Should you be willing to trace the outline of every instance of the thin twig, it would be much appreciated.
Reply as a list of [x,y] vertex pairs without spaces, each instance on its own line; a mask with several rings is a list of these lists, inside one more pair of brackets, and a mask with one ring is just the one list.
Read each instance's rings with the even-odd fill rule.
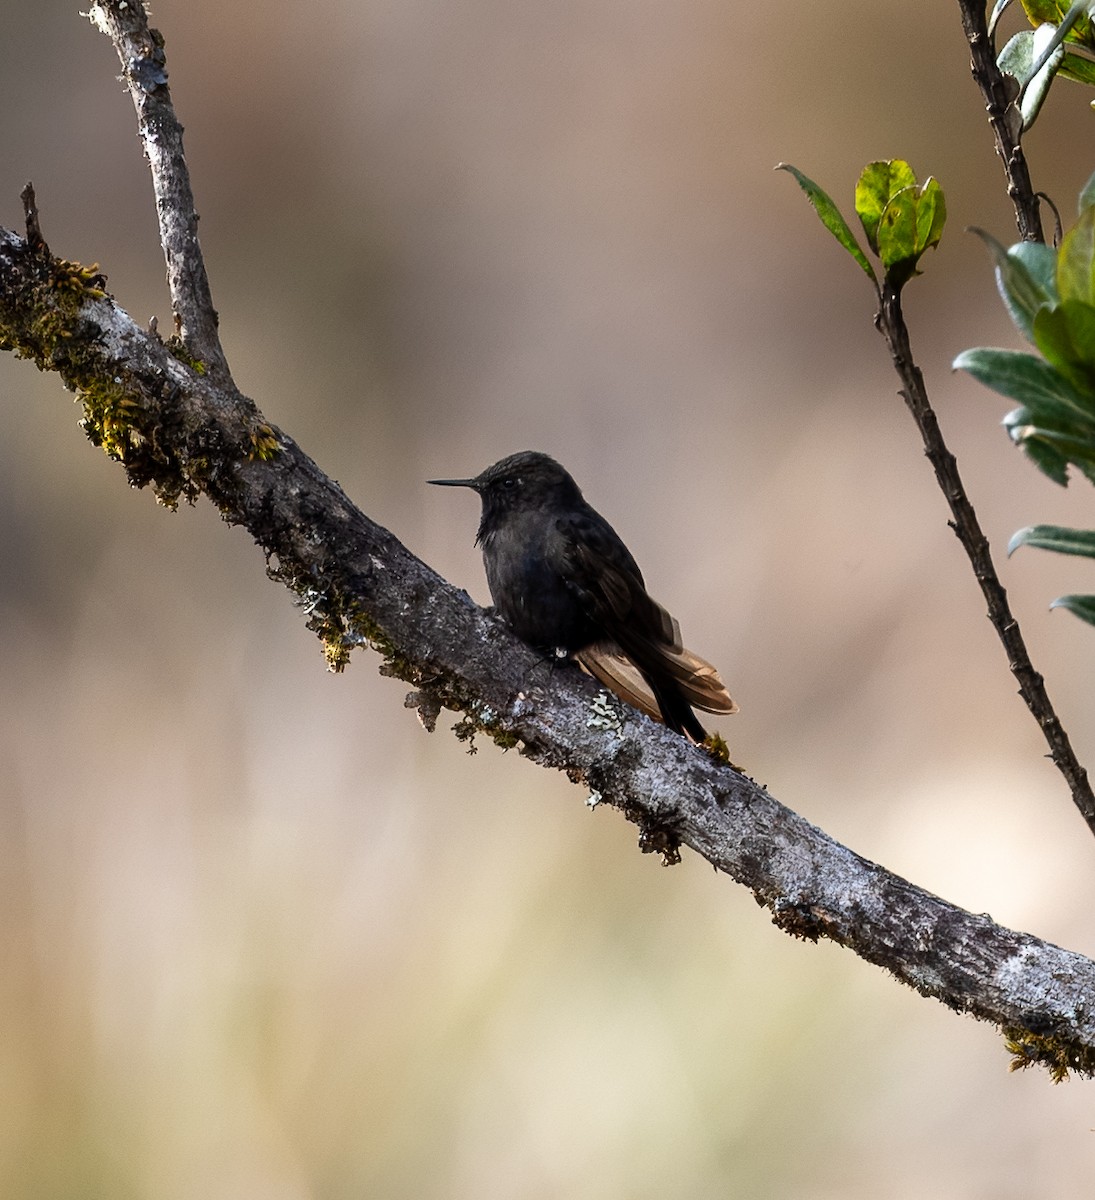
[[970,49],[972,75],[983,95],[998,154],[1002,162],[1007,180],[1007,191],[1014,207],[1017,227],[1022,240],[1044,242],[1038,198],[1033,188],[1021,143],[1022,117],[1016,102],[1019,92],[1018,83],[1003,74],[997,66],[993,41],[988,33],[985,0],[958,0],[964,30]]
[[182,143],[183,129],[174,112],[167,80],[166,61],[161,34],[151,29],[141,0],[96,0],[88,14],[93,23],[111,38],[122,66],[123,75],[137,114],[139,131],[152,174],[160,232],[177,333],[188,352],[212,376],[227,384],[230,375],[218,332],[218,320],[198,239],[198,220]]
[[1095,798],[1085,768],[1079,763],[1045,689],[1043,678],[1033,667],[1018,624],[1008,605],[1006,592],[997,575],[990,549],[962,482],[955,457],[946,446],[919,369],[913,360],[908,333],[901,308],[900,289],[887,283],[880,290],[880,309],[875,321],[888,346],[903,388],[901,393],[919,429],[927,455],[954,517],[951,525],[966,552],[988,606],[988,616],[1006,652],[1010,669],[1018,682],[1021,695],[1043,732],[1052,760],[1067,781],[1074,802],[1090,828],[1095,834]]
[[49,252],[40,229],[39,216],[33,184],[28,181],[20,195],[24,210],[26,234],[28,245]]

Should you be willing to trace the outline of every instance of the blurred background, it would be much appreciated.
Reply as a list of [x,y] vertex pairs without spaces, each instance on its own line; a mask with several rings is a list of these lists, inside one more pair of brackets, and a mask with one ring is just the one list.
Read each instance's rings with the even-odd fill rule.
[[[905,301],[915,349],[1037,662],[1082,759],[1095,759],[1094,632],[1047,603],[1094,586],[1089,562],[1004,548],[1013,530],[1039,520],[1091,526],[1091,488],[1057,489],[1020,458],[998,425],[1008,405],[948,366],[964,347],[1016,343],[971,224],[1010,240],[1015,231],[954,3],[754,6],[717,0],[468,0],[283,5],[158,2],[227,353],[241,387],[414,552],[485,603],[474,496],[427,489],[425,478],[471,474],[517,448],[557,455],[624,537],[694,649],[718,663],[743,711],[719,724],[737,761],[782,800],[857,850],[962,905],[1087,954],[1095,953],[1095,848],[1017,695],[876,332],[870,288],[775,163],[794,162],[846,206],[863,163],[899,155],[946,186],[950,228]],[[1095,1149],[1091,1085],[1010,1073],[999,1034],[917,996],[842,949],[791,942],[741,888],[692,855],[671,871],[636,850],[636,829],[565,782],[485,743],[473,758],[444,730],[427,736],[367,655],[338,678],[244,531],[225,527],[208,504],[168,514],[84,439],[60,381],[0,356],[0,1176],[6,1196],[189,1199],[796,1197],[1009,1198],[1087,1194]],[[6,0],[0,58],[0,224],[21,227],[20,187],[34,179],[46,237],[59,255],[102,264],[118,301],[139,321],[171,325],[148,174],[111,45],[68,3]],[[1069,215],[1092,167],[1090,94],[1061,82],[1027,141],[1035,183]]]

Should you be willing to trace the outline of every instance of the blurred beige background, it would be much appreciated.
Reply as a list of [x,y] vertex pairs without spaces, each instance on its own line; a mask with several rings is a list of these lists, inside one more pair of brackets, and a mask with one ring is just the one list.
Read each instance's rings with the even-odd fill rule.
[[[1090,563],[1025,551],[1005,562],[1007,536],[1032,520],[1092,524],[1091,488],[1056,489],[1019,458],[997,425],[1007,405],[948,367],[960,349],[1015,342],[970,223],[1009,237],[1013,227],[953,3],[760,6],[698,0],[273,5],[159,0],[174,95],[184,125],[215,298],[237,381],[380,521],[440,571],[485,601],[473,497],[428,490],[426,477],[470,474],[515,448],[542,448],[561,458],[625,538],[695,649],[719,663],[743,711],[720,725],[736,758],[781,799],[858,850],[957,902],[1086,953],[1095,953],[1095,849],[1017,696],[872,323],[871,291],[774,163],[793,161],[847,205],[861,165],[899,155],[946,186],[950,229],[906,301],[918,357],[1041,669],[1082,757],[1095,758],[1095,632],[1046,607],[1055,594],[1095,587]],[[0,1172],[5,1196],[269,1198],[980,1198],[1087,1195],[1095,1152],[1092,1087],[1009,1073],[998,1034],[918,997],[841,949],[792,943],[745,892],[690,855],[673,871],[636,852],[634,829],[566,783],[486,744],[470,758],[446,731],[427,737],[367,656],[336,678],[245,533],[224,527],[208,505],[169,515],[81,436],[77,410],[56,379],[0,356],[0,889]],[[46,236],[59,255],[102,263],[117,299],[139,320],[171,324],[146,169],[111,47],[69,4],[5,0],[0,61],[0,222],[18,227],[20,186],[35,180]],[[1092,164],[1089,96],[1062,83],[1028,141],[1035,180],[1069,215]]]

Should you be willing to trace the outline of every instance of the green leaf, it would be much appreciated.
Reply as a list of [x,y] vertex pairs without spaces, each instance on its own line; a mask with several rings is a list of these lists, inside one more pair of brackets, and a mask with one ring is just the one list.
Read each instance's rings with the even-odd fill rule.
[[887,204],[877,228],[878,254],[887,270],[916,259],[917,223],[916,187],[908,187],[897,192]]
[[1040,243],[1023,242],[1008,249],[984,230],[975,227],[970,230],[981,238],[995,259],[997,285],[1008,312],[1019,331],[1030,341],[1034,342],[1033,325],[1034,319],[1039,310],[1056,302],[1056,286],[1055,282],[1056,254],[1052,249]]
[[1038,414],[1047,413],[1056,420],[1074,424],[1078,419],[1083,427],[1095,427],[1095,399],[1079,390],[1068,379],[1042,358],[1023,352],[1004,349],[976,348],[962,352],[953,362],[953,369],[967,371],[985,385],[1021,403]]
[[840,211],[825,191],[791,164],[779,163],[776,169],[788,171],[794,177],[814,208],[823,224],[854,259],[873,282],[877,285],[877,277],[874,270]]
[[936,245],[941,238],[946,218],[945,197],[937,180],[929,177],[922,186],[917,186],[911,167],[901,159],[869,164],[862,174],[856,188],[856,209],[872,247],[880,258],[891,282],[900,285],[916,272],[916,264],[925,250]]
[[1008,249],[1008,255],[1022,264],[1036,284],[1046,295],[1050,303],[1056,303],[1059,299],[1056,282],[1057,253],[1055,249],[1040,242],[1023,241],[1012,246]]
[[1027,411],[1021,408],[1009,414],[1003,422],[1011,438],[1031,460],[1037,468],[1053,481],[1063,487],[1068,485],[1068,459],[1050,443],[1036,436],[1037,429],[1022,418]]
[[1091,482],[1095,483],[1095,444],[1089,436],[1045,422],[1036,423],[1028,411],[1022,408],[1009,413],[1003,424],[1014,442],[1051,478],[1063,486],[1067,486],[1068,478],[1067,466],[1074,463]]
[[1095,531],[1073,529],[1059,526],[1043,524],[1027,527],[1016,532],[1008,543],[1007,552],[1009,556],[1020,546],[1028,545],[1061,553],[1095,558]]
[[1057,287],[1062,300],[1077,299],[1088,305],[1095,304],[1095,208],[1088,207],[1083,210],[1077,223],[1065,236],[1058,251],[1057,270]]
[[997,66],[1004,73],[1018,80],[1021,86],[1026,84],[1030,77],[1034,61],[1034,35],[1032,30],[1024,30],[1011,37],[997,56]]
[[865,232],[871,249],[881,257],[879,238],[879,227],[887,208],[898,193],[917,184],[915,175],[908,163],[902,160],[886,160],[871,162],[865,167],[856,185],[855,194],[855,208]]
[[1059,76],[1086,85],[1095,86],[1095,63],[1089,58],[1066,51],[1057,72]]
[[946,220],[946,206],[944,192],[935,177],[929,177],[922,186],[917,201],[917,231],[916,252],[918,257],[925,251],[938,245],[941,240]]
[[1059,30],[1054,23],[1042,23],[1033,30],[1022,31],[1011,38],[998,55],[997,64],[1001,71],[1015,78],[1022,88],[1019,103],[1024,130],[1029,129],[1038,116],[1056,73],[1063,61],[1065,53],[1061,44],[1067,36],[1067,30]]
[[1069,299],[1054,307],[1044,307],[1035,316],[1033,324],[1033,340],[1047,360],[1071,381],[1077,389],[1089,397],[1089,405],[1095,413],[1095,307],[1077,300]]
[[1095,625],[1095,596],[1070,594],[1056,599],[1051,603],[1050,608],[1063,608],[1071,612],[1085,622]]
[[1086,11],[1088,5],[1081,0],[1071,3],[1061,0],[1022,0],[1022,5],[1032,24],[1036,26],[1045,23],[1056,25],[1066,24],[1070,26],[1066,40],[1092,45],[1092,26],[1090,18]]
[[988,21],[987,30],[990,39],[993,38],[996,26],[1003,13],[1012,2],[1012,0],[996,0]]
[[1046,22],[1059,23],[1067,6],[1060,3],[1056,0],[1021,0],[1022,6],[1030,22],[1034,25]]
[[917,262],[925,250],[938,244],[945,224],[946,214],[944,194],[937,181],[930,177],[922,186],[902,189],[893,197],[883,213],[878,229],[879,255],[888,273],[896,282],[902,282],[916,272]]

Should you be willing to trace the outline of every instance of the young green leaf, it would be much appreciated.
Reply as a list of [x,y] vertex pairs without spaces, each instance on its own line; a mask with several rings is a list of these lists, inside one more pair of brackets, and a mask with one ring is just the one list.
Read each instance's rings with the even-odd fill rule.
[[908,164],[900,160],[870,163],[862,174],[856,188],[856,209],[872,246],[882,262],[890,282],[899,286],[915,273],[918,260],[925,250],[939,243],[946,220],[945,200],[940,184],[931,176],[919,187]]
[[937,246],[941,240],[946,221],[946,208],[945,197],[941,186],[934,177],[929,177],[922,186],[917,201],[917,213],[916,252],[918,257],[928,249]]
[[780,162],[776,169],[787,171],[794,177],[814,208],[823,224],[854,259],[877,287],[877,277],[873,268],[836,205],[824,190],[812,180],[790,164]]
[[1062,300],[1075,299],[1089,305],[1095,304],[1095,208],[1089,206],[1083,210],[1077,223],[1065,236],[1058,251],[1057,264],[1057,287]]
[[[855,208],[871,248],[881,258],[879,239],[879,227],[887,208],[898,193],[917,184],[915,175],[908,163],[902,160],[884,160],[870,163],[865,167],[856,185],[855,194]],[[897,219],[896,214],[891,223]]]
[[1038,311],[1033,321],[1033,339],[1037,347],[1051,364],[1074,384],[1078,390],[1089,396],[1089,404],[1095,412],[1095,308],[1078,300],[1068,298],[1055,307],[1045,307]]
[[1028,545],[1061,553],[1095,558],[1095,531],[1073,529],[1053,525],[1043,524],[1024,528],[1015,533],[1008,543],[1007,552],[1009,556],[1020,546]]
[[[915,264],[917,232],[917,189],[913,186],[899,190],[890,200],[883,212],[876,232],[879,257],[888,273],[900,264]],[[909,270],[905,274],[906,278],[913,272]]]

